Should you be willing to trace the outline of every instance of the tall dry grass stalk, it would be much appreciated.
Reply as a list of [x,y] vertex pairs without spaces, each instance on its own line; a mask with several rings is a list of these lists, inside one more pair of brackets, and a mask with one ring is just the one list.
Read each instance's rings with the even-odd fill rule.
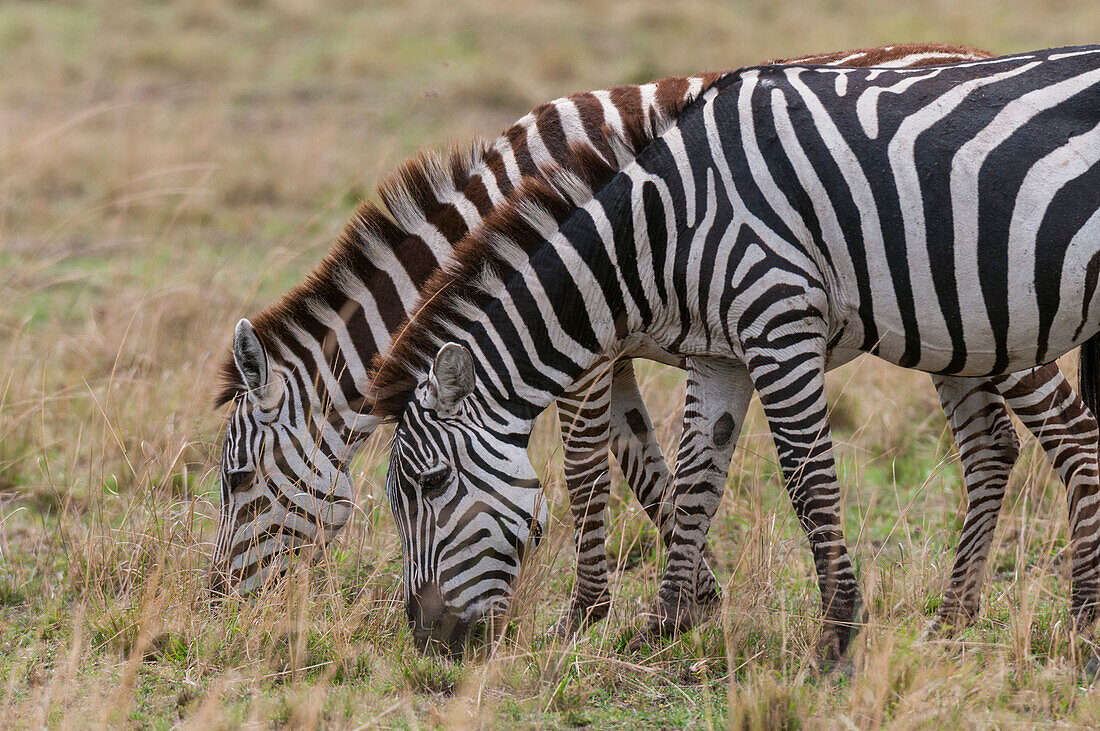
[[[1002,516],[980,619],[954,642],[916,641],[938,600],[961,524],[961,479],[928,379],[864,359],[829,378],[847,529],[861,576],[867,620],[853,651],[851,675],[816,676],[807,661],[819,625],[812,563],[784,495],[764,421],[754,406],[711,534],[725,596],[713,622],[637,656],[622,651],[657,589],[661,566],[657,535],[617,477],[609,514],[614,600],[610,617],[570,644],[549,640],[546,632],[566,606],[573,558],[554,417],[539,423],[532,449],[555,517],[544,546],[522,576],[508,629],[492,650],[461,664],[414,651],[400,604],[400,554],[382,488],[387,435],[375,437],[355,465],[359,514],[319,564],[300,566],[254,601],[209,602],[204,583],[217,504],[216,469],[221,417],[208,409],[215,369],[236,319],[271,301],[322,256],[357,199],[415,148],[493,134],[537,103],[566,92],[811,52],[897,40],[962,42],[1004,51],[1082,41],[1100,22],[1095,2],[820,2],[512,3],[507,15],[485,0],[450,3],[170,2],[10,3],[0,7],[0,632],[0,726],[580,726],[786,727],[1089,724],[1100,718],[1100,695],[1077,675],[1079,649],[1067,632],[1068,579],[1064,498],[1039,452],[1025,449]],[[641,381],[665,446],[675,444],[683,377],[647,366]]]

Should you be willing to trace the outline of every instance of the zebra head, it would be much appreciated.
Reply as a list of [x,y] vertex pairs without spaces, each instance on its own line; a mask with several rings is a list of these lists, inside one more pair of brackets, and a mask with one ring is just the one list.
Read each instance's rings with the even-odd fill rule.
[[232,355],[236,388],[235,396],[221,398],[232,403],[222,453],[220,479],[222,501],[210,576],[213,591],[251,594],[282,573],[292,552],[319,547],[348,521],[352,508],[352,486],[346,464],[350,453],[346,439],[322,417],[323,410],[311,407],[309,388],[271,357],[248,320],[241,320],[235,330]]
[[475,386],[473,359],[468,349],[450,342],[438,352],[427,378],[420,382],[395,429],[386,488],[404,551],[404,584],[406,611],[416,639],[422,643],[440,643],[450,652],[458,652],[471,632],[499,617],[506,608],[525,552],[539,543],[548,513],[541,488],[526,451],[530,430],[485,423],[469,397]]

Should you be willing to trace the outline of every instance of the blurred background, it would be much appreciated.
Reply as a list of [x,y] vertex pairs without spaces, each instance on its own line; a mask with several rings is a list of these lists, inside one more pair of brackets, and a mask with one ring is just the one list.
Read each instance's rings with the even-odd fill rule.
[[[732,479],[717,550],[729,577],[748,535],[761,536],[753,572],[791,546],[790,581],[757,634],[769,675],[745,675],[756,644],[731,644],[728,626],[652,664],[658,675],[614,666],[615,638],[644,608],[657,574],[655,540],[624,495],[612,507],[620,559],[644,566],[593,655],[617,670],[597,670],[539,655],[474,679],[409,656],[371,659],[401,629],[400,610],[391,607],[399,578],[399,554],[378,480],[385,469],[384,434],[367,449],[357,473],[363,515],[349,532],[325,596],[271,607],[241,606],[241,617],[201,621],[200,585],[217,505],[215,449],[223,417],[210,409],[216,369],[236,320],[270,303],[322,258],[359,198],[373,198],[375,183],[415,150],[492,137],[537,104],[568,93],[844,48],[922,41],[973,45],[1000,53],[1097,41],[1100,6],[1095,0],[879,0],[590,2],[473,0],[376,2],[287,0],[61,1],[0,3],[0,711],[45,722],[88,722],[79,709],[90,707],[111,723],[171,723],[228,713],[239,719],[440,722],[448,700],[424,700],[423,692],[455,693],[475,723],[553,711],[555,720],[627,721],[665,707],[664,723],[721,718],[740,704],[817,703],[864,726],[887,718],[874,688],[864,700],[828,701],[795,683],[815,628],[816,593],[799,535],[771,465],[772,449],[755,408]],[[890,567],[882,577],[909,627],[918,627],[946,571],[962,504],[957,467],[929,379],[865,360],[831,377],[852,543],[867,547],[865,573],[893,543],[907,579]],[[1002,541],[1012,545],[1000,595],[1020,605],[1018,561],[1032,561],[1044,577],[1064,541],[1064,504],[1040,456],[1027,451]],[[1065,581],[1035,587],[1033,608],[1051,605],[1021,625],[1007,612],[982,641],[1010,648],[992,661],[1006,667],[1032,653],[1034,617],[1046,622],[1045,647],[1067,647],[1054,627],[1067,602]],[[533,627],[545,627],[564,605],[572,572],[568,530],[559,525],[557,554],[546,560],[551,590],[533,596]],[[643,377],[666,444],[675,440],[682,375],[650,367]],[[1009,702],[1001,720],[1043,720],[1059,702],[1075,714],[1087,711],[1071,688],[1025,711]],[[551,490],[560,493],[560,448],[550,419],[534,446]],[[372,678],[366,690],[308,694],[294,683],[334,683],[335,668],[346,677]],[[930,692],[930,709],[966,707]],[[482,708],[482,691],[488,686],[505,699]],[[683,676],[691,693],[658,689]],[[611,715],[591,716],[594,692]],[[782,570],[766,580],[782,586]]]

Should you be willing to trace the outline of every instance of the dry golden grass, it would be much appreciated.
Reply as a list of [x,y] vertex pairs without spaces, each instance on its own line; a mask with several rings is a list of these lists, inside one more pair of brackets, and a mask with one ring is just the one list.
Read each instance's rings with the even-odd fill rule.
[[[296,569],[286,583],[256,601],[210,606],[202,586],[217,501],[215,467],[221,417],[208,409],[215,368],[236,319],[271,301],[322,256],[357,199],[412,150],[494,133],[539,102],[572,91],[811,52],[894,41],[944,41],[1012,50],[1095,40],[1100,8],[1093,0],[1041,2],[854,0],[626,3],[515,2],[395,3],[179,0],[165,3],[109,2],[6,3],[0,11],[0,726],[447,726],[524,725],[806,727],[1084,725],[1100,719],[1100,690],[1084,685],[1067,632],[1068,585],[1064,497],[1040,453],[1024,450],[1002,517],[981,619],[953,644],[915,641],[935,607],[961,523],[961,479],[928,378],[864,359],[831,377],[848,536],[858,563],[870,620],[854,646],[854,675],[815,677],[806,664],[817,630],[817,595],[807,550],[776,477],[773,449],[755,406],[712,534],[726,597],[718,619],[647,656],[621,651],[655,589],[661,563],[654,533],[620,484],[616,489],[609,546],[618,563],[612,616],[571,646],[548,643],[543,634],[566,604],[572,560],[553,417],[541,424],[533,447],[557,517],[550,536],[523,579],[512,628],[490,657],[454,665],[413,652],[399,603],[400,555],[381,485],[386,435],[378,435],[356,466],[360,514],[320,566]],[[679,373],[647,367],[644,388],[666,445],[674,443],[683,385]]]

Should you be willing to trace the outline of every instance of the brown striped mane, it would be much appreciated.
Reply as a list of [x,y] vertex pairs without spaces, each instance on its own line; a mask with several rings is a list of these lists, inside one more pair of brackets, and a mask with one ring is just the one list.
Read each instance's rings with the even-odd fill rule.
[[[568,145],[554,101],[539,106],[501,135],[517,152],[515,162],[524,179],[521,199],[508,181],[501,154],[494,146],[478,141],[443,154],[422,152],[377,186],[381,205],[363,201],[343,228],[333,248],[305,279],[274,303],[251,318],[252,326],[273,360],[281,359],[280,347],[298,347],[296,333],[303,332],[324,344],[328,331],[312,313],[327,306],[340,311],[347,298],[340,283],[355,278],[384,285],[393,266],[403,267],[418,291],[444,277],[431,250],[411,229],[418,223],[430,222],[450,242],[458,242],[466,233],[466,224],[447,196],[459,190],[478,210],[479,214],[497,222],[520,203],[556,210],[554,187],[546,183],[547,171],[539,168],[525,144],[529,126],[538,130],[547,148],[553,151],[556,167],[591,182],[607,172],[609,162],[621,163],[621,149],[639,149],[664,131],[694,99],[732,72],[700,74],[701,87],[695,98],[684,99],[689,87],[689,77],[672,77],[656,82],[656,105],[647,116],[640,112],[640,86],[626,85],[607,89],[606,94],[615,105],[630,112],[623,115],[621,137],[606,125],[593,92],[570,95],[595,150]],[[910,55],[929,54],[928,59],[918,59],[913,65],[989,57],[988,51],[937,44],[903,44],[881,48],[861,49],[769,62],[869,66]],[[230,351],[221,364],[221,386],[214,403],[220,406],[246,391]],[[517,203],[494,210],[481,173],[491,176],[503,195]],[[481,237],[464,244],[462,250],[485,254]],[[402,348],[408,339],[402,332]]]
[[[295,330],[303,330],[323,340],[325,332],[311,312],[318,306],[331,306],[334,299],[346,297],[339,284],[348,273],[366,281],[378,273],[388,278],[387,267],[396,259],[407,272],[415,285],[420,287],[437,268],[437,263],[424,244],[408,246],[419,238],[397,222],[411,216],[422,216],[425,220],[446,218],[452,205],[440,202],[433,194],[443,180],[465,185],[476,160],[483,158],[489,148],[484,142],[478,141],[465,148],[452,150],[444,156],[425,152],[405,162],[398,171],[382,181],[377,188],[384,209],[369,201],[362,201],[344,226],[333,248],[309,274],[274,303],[249,319],[271,357],[280,358],[274,345],[293,341]],[[215,398],[215,409],[246,391],[230,351],[221,364],[221,387]]]
[[[250,318],[255,331],[271,357],[278,359],[277,344],[295,343],[294,332],[302,330],[323,342],[327,331],[311,313],[317,307],[330,306],[345,295],[339,285],[348,273],[360,278],[386,277],[396,258],[419,290],[438,269],[438,263],[428,247],[411,229],[415,223],[431,222],[449,241],[458,242],[467,232],[465,222],[453,204],[446,201],[446,195],[460,190],[485,217],[494,209],[478,168],[490,173],[503,194],[510,198],[516,192],[508,182],[501,155],[492,145],[478,141],[442,155],[432,152],[421,152],[377,185],[382,206],[367,201],[361,202],[328,254],[303,281],[292,288],[281,299]],[[502,138],[524,154],[516,154],[516,162],[525,180],[544,179],[547,172],[538,168],[524,144],[527,133],[526,120],[538,129],[545,145],[555,151],[557,167],[588,178],[587,165],[607,166],[607,160],[616,160],[622,149],[642,146],[665,130],[691,101],[683,99],[689,87],[689,77],[671,77],[655,82],[657,112],[622,114],[622,136],[607,127],[599,102],[591,91],[571,95],[586,131],[604,161],[567,143],[554,102],[542,104],[503,133]],[[221,364],[221,386],[214,400],[217,408],[246,391],[230,351]],[[622,109],[641,110],[639,85],[623,85],[605,90],[610,100]],[[724,76],[718,73],[698,74],[701,84],[700,94]]]
[[580,174],[564,171],[541,178],[528,178],[510,200],[492,212],[482,227],[469,235],[455,248],[453,258],[433,275],[423,289],[421,303],[415,314],[393,340],[388,351],[376,357],[371,376],[372,415],[386,420],[398,417],[409,401],[418,382],[427,372],[439,348],[463,329],[463,324],[488,303],[494,293],[489,291],[492,282],[503,282],[576,211],[619,171],[588,150],[580,149],[573,152],[580,165]]
[[976,60],[994,57],[991,52],[973,47],[944,44],[918,44],[908,43],[875,47],[852,49],[822,54],[816,54],[769,61],[761,65],[837,65],[857,67],[870,67],[897,61],[904,58],[912,58],[905,66],[915,67],[959,62],[971,58]]

